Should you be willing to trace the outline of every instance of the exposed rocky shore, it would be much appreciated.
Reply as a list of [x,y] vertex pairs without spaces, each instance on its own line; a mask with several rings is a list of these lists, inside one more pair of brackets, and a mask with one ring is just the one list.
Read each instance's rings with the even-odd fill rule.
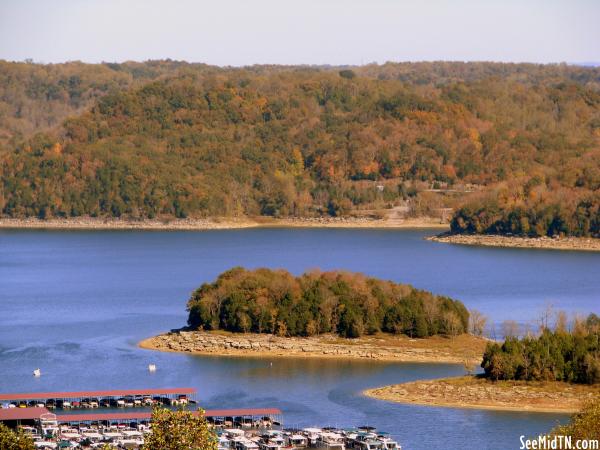
[[121,229],[169,230],[191,230],[214,229],[228,229],[247,228],[256,226],[255,222],[244,219],[229,219],[225,220],[213,219],[191,219],[153,220],[149,219],[141,220],[110,218],[103,218],[81,217],[82,218],[52,219],[46,219],[28,218],[20,219],[4,218],[0,219],[0,228],[29,229],[82,229],[86,230]]
[[600,386],[578,385],[560,382],[531,382],[509,381],[493,382],[473,376],[412,382],[367,390],[363,393],[370,397],[394,402],[446,407],[541,412],[572,413],[579,410],[585,401],[598,397],[600,393]]
[[431,241],[456,244],[467,245],[500,247],[546,249],[588,251],[600,251],[600,239],[596,238],[586,238],[568,237],[558,238],[543,237],[535,238],[495,235],[472,235],[450,234],[444,234],[426,238]]
[[266,334],[248,334],[214,333],[195,331],[179,331],[152,337],[140,342],[140,348],[207,355],[214,355],[270,357],[308,357],[362,359],[384,361],[455,363],[468,363],[477,364],[481,361],[481,355],[486,344],[485,339],[467,335],[448,338],[438,336],[425,339],[410,339],[404,336],[379,335],[352,339],[343,339],[333,335],[306,338],[282,337]]
[[27,229],[138,229],[153,230],[199,230],[222,229],[234,229],[258,227],[341,228],[434,228],[447,229],[448,225],[433,218],[385,219],[379,219],[367,217],[355,217],[341,218],[327,217],[305,218],[284,218],[280,219],[263,217],[253,218],[218,218],[196,219],[174,219],[164,220],[150,219],[138,220],[128,219],[80,217],[82,218],[48,219],[26,218],[22,219],[0,218],[0,228]]

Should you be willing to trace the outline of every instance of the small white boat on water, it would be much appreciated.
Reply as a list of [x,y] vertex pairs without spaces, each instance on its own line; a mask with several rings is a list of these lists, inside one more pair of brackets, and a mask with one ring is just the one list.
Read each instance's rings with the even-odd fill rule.
[[38,368],[36,368],[33,372],[33,376],[36,377],[40,377],[41,375],[41,370]]
[[151,372],[155,372],[156,370],[156,365],[154,364],[149,364],[148,367],[148,371]]

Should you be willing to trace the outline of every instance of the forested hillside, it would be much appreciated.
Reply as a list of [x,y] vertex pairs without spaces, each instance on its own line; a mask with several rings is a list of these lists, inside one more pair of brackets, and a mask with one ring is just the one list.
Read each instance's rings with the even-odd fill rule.
[[273,333],[284,336],[309,336],[325,333],[333,333],[352,338],[381,331],[418,337],[424,337],[438,334],[455,335],[466,332],[469,320],[469,313],[461,302],[416,289],[409,285],[404,285],[347,272],[309,272],[297,277],[284,270],[259,269],[250,271],[240,268],[235,268],[221,274],[215,282],[204,284],[193,293],[188,303],[189,327],[210,330],[220,329],[236,332]]
[[354,68],[261,66],[242,68],[221,68],[168,61],[89,65],[78,63],[52,66],[0,63],[0,131],[4,136],[1,153],[0,212],[5,217],[125,216],[134,218],[266,215],[273,216],[344,216],[361,209],[380,209],[409,204],[414,214],[434,214],[438,208],[467,203],[457,213],[452,224],[455,232],[494,232],[537,235],[550,234],[598,235],[598,191],[600,187],[600,69],[575,67],[480,63],[431,63],[370,65]]
[[[130,62],[122,64],[86,64],[77,62],[47,65],[28,63],[12,63],[0,60],[0,143],[7,143],[12,140],[30,136],[36,132],[49,129],[61,124],[66,117],[78,114],[88,109],[102,96],[127,89],[175,72],[188,64],[171,61],[154,61],[143,63]],[[195,71],[209,70],[207,65],[193,65]]]

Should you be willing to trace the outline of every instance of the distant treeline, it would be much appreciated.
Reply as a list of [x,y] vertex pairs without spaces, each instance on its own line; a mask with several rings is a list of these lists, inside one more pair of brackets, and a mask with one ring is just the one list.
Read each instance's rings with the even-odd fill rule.
[[[415,214],[431,214],[456,205],[467,190],[493,192],[499,204],[500,217],[484,202],[485,220],[474,217],[477,211],[463,210],[455,219],[454,231],[484,232],[519,227],[526,233],[548,234],[563,228],[565,234],[594,234],[597,201],[587,211],[590,225],[580,225],[565,205],[578,204],[600,188],[600,69],[559,65],[472,63],[429,63],[370,65],[362,67],[257,66],[242,68],[225,68],[171,61],[90,65],[78,63],[51,65],[0,62],[0,217],[93,217],[170,218],[262,215],[280,217],[346,216],[358,210],[377,210],[409,204]],[[550,205],[556,204],[567,225],[548,226]],[[525,212],[513,220],[507,217],[520,205]],[[537,220],[538,204],[547,219]]]
[[451,222],[451,230],[455,233],[484,234],[509,234],[534,237],[545,236],[559,236],[600,237],[600,190],[588,195],[578,200],[576,195],[548,195],[542,199],[509,204],[501,204],[496,195],[486,201],[474,202],[465,205],[456,212]]
[[418,337],[424,337],[438,334],[455,335],[466,332],[470,314],[461,302],[416,289],[410,286],[368,277],[359,273],[339,272],[308,272],[298,277],[282,270],[259,269],[251,271],[240,268],[234,268],[220,275],[214,283],[204,284],[195,291],[188,302],[188,325],[195,329],[215,330],[219,329],[237,332],[272,333],[284,336],[310,336],[322,333],[336,333],[341,336],[353,338],[381,331]]
[[592,384],[600,382],[600,318],[592,313],[585,322],[581,322],[572,332],[561,330],[552,331],[545,328],[539,337],[527,337],[520,339],[513,337],[508,337],[503,344],[489,343],[484,354],[482,364],[486,376],[493,380],[516,380],[561,381]]

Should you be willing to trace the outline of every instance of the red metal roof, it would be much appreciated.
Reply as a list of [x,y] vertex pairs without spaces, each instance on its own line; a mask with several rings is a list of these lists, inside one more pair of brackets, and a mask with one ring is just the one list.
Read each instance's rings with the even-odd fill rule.
[[[81,414],[75,414],[57,415],[57,421],[62,423],[67,422],[75,422],[98,421],[106,420],[117,421],[150,420],[151,416],[151,412],[124,412],[122,413],[103,413]],[[281,415],[282,411],[275,408],[250,408],[246,409],[224,409],[206,410],[205,415],[207,417],[262,416],[277,415]]]
[[130,395],[165,395],[188,394],[195,394],[197,391],[193,388],[175,388],[173,389],[139,389],[119,390],[97,391],[58,392],[34,393],[22,393],[0,394],[0,401],[24,400],[47,399],[62,399],[73,398],[96,397],[118,397]]
[[14,408],[0,409],[0,421],[22,420],[33,419],[38,419],[43,414],[49,413],[49,410],[43,407],[29,407],[27,408]]

